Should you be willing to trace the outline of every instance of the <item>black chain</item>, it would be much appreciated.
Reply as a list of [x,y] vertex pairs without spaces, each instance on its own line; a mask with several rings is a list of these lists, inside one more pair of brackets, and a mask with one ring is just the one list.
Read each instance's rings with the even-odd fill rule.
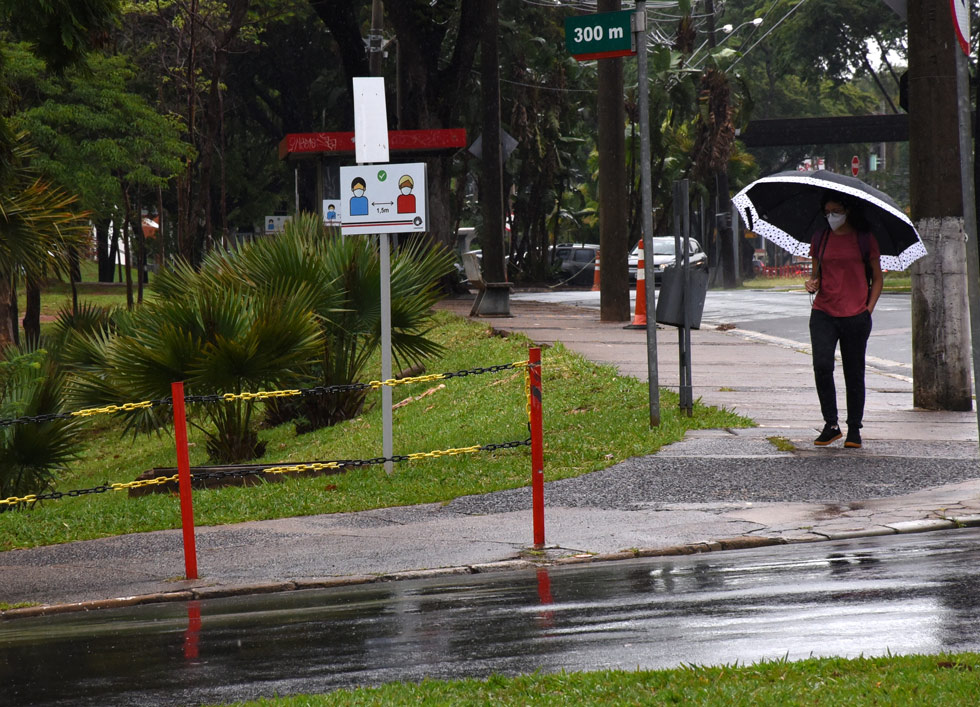
[[[282,464],[280,465],[269,465],[263,468],[254,468],[194,473],[193,480],[204,480],[238,478],[263,474],[266,468],[278,467],[301,466],[305,464]],[[82,489],[75,489],[64,492],[54,491],[37,495],[30,501],[31,505],[39,501],[48,500],[56,500],[66,497],[77,497],[86,495],[103,493],[114,490],[114,486],[106,482],[101,485],[94,487]],[[412,460],[410,455],[394,455],[390,457],[378,457],[361,460],[353,459],[337,460],[330,462],[319,462],[326,464],[337,464],[339,468],[355,468],[383,464],[387,462],[402,462]],[[488,444],[479,446],[479,451],[493,451],[501,449],[509,449],[531,445],[531,438],[523,440]]]

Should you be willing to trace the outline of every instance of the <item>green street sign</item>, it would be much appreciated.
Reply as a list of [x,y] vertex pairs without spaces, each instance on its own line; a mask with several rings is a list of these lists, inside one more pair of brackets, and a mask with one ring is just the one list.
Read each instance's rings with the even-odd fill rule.
[[634,35],[632,29],[633,9],[614,12],[565,17],[565,41],[567,50],[579,61],[627,56],[635,54]]

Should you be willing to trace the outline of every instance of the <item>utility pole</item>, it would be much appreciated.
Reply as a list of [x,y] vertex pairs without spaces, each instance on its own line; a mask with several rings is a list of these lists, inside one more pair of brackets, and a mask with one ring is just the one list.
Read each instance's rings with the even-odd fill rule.
[[[623,59],[619,58],[608,58],[598,61],[597,115],[598,122],[599,182],[598,186],[601,272],[600,279],[600,321],[630,321],[629,289],[627,283],[627,257],[629,248],[627,226],[627,194],[624,125],[625,121]],[[613,12],[621,10],[621,0],[598,0],[597,7],[598,12]]]
[[368,39],[368,50],[369,72],[371,76],[382,76],[383,40],[383,25],[384,9],[383,0],[372,0],[371,30]]
[[[731,219],[731,203],[726,159],[725,163],[717,166],[714,176],[713,222],[716,228],[717,236],[716,242],[719,249],[720,261],[722,267],[723,287],[727,289],[734,289],[737,285],[735,274],[735,259],[736,255],[734,246]],[[708,28],[708,46],[712,49],[716,47],[715,34],[715,13],[712,0],[705,0],[705,11]],[[728,114],[714,116],[717,122],[728,122],[730,118]],[[730,109],[730,104],[726,101],[724,107],[726,114]]]
[[908,0],[910,159],[911,217],[930,255],[912,265],[913,402],[916,407],[938,410],[970,410],[972,406],[964,212],[961,186],[956,61],[957,46],[948,0]]
[[[480,198],[483,221],[483,231],[481,235],[483,280],[487,283],[503,283],[507,280],[504,247],[503,197],[503,170],[500,140],[500,104],[498,50],[498,8],[496,0],[483,0],[483,17],[485,25],[481,41],[481,76],[483,107],[482,146],[482,166],[480,188]],[[488,288],[478,314],[509,316],[509,290],[501,287]]]

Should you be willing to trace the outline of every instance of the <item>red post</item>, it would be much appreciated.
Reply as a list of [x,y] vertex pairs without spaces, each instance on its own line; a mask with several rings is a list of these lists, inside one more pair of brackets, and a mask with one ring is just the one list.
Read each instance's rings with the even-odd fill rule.
[[545,542],[544,507],[543,443],[542,403],[541,348],[532,346],[529,350],[530,408],[530,421],[532,468],[533,534],[535,547],[542,547]]
[[190,471],[183,382],[172,382],[172,392],[176,450],[178,466],[178,475],[186,574],[187,579],[198,579]]

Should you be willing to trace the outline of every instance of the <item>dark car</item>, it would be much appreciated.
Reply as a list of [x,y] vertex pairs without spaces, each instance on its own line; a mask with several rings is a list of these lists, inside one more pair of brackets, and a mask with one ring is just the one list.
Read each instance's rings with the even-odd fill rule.
[[[673,267],[676,261],[675,240],[673,236],[652,237],[655,284],[660,284],[663,271],[667,267]],[[698,241],[692,238],[689,241],[689,261],[691,269],[707,269],[708,265],[707,255],[702,249]],[[639,255],[639,243],[628,256],[628,270],[630,281],[635,281],[636,277]]]
[[578,244],[562,243],[553,247],[552,262],[561,280],[576,286],[591,286],[594,281],[594,267],[596,258],[599,252],[599,246],[595,244]]

